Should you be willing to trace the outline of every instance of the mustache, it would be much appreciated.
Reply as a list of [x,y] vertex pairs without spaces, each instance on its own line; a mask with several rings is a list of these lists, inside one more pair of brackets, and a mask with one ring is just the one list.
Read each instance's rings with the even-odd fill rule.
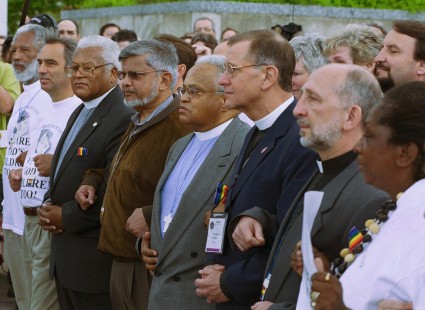
[[298,118],[297,120],[297,124],[300,126],[308,126],[310,125],[308,121],[306,119],[302,118]]
[[384,71],[390,71],[390,68],[388,64],[384,62],[376,62],[375,70],[380,69]]

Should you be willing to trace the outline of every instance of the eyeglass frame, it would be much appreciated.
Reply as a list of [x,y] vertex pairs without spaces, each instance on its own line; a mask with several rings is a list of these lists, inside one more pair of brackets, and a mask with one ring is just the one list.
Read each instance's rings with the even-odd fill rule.
[[[89,78],[93,77],[94,73],[94,70],[108,65],[115,65],[112,63],[108,63],[104,64],[96,66],[92,66],[90,67],[91,71],[91,75],[88,76],[79,69],[83,66],[81,65],[69,65],[64,67],[64,71],[67,77],[69,78],[73,78],[77,73],[77,70],[83,76]],[[66,72],[70,70],[74,70],[74,73]]]
[[[233,66],[229,63],[225,63],[224,66],[225,73],[226,72],[228,73],[230,77],[234,77],[235,71],[237,71],[244,68],[259,66],[265,66],[265,64],[251,64],[247,65]],[[230,67],[230,71],[229,69]]]
[[181,95],[181,97],[186,94],[188,94],[187,95],[189,99],[192,99],[196,97],[201,93],[209,93],[224,94],[224,91],[217,91],[219,90],[211,91],[201,90],[194,87],[188,87],[182,86],[179,91]]
[[[136,77],[135,78],[129,77],[130,80],[136,80],[140,77],[142,77],[148,74],[148,73],[161,72],[166,72],[166,70],[162,70],[161,68],[161,70],[143,71],[139,71],[139,72],[132,70],[130,70],[125,73],[122,71],[118,71],[118,72],[117,76],[118,80],[124,80],[127,75],[131,72],[131,76],[133,74],[135,74]],[[121,77],[123,78],[120,78]]]

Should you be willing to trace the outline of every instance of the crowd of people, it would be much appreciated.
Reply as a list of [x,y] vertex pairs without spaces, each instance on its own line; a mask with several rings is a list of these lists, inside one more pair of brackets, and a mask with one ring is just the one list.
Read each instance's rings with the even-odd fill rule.
[[[0,65],[0,112],[4,254],[11,276],[18,309],[53,309],[189,309],[425,309],[425,248],[419,240],[425,228],[425,22],[397,19],[388,33],[376,24],[352,24],[331,36],[302,32],[302,27],[296,24],[241,32],[229,27],[217,35],[214,22],[205,16],[195,21],[192,32],[179,37],[161,33],[150,39],[138,40],[137,33],[110,22],[102,26],[98,35],[81,36],[78,24],[70,19],[57,21],[43,13],[19,28],[3,47]],[[306,275],[301,243],[306,194],[316,190],[324,193],[310,233],[317,273]]]

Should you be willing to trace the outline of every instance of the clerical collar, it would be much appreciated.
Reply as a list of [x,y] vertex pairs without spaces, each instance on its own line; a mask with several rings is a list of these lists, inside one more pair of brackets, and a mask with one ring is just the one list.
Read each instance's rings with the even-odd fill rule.
[[99,97],[89,101],[83,103],[86,109],[93,109],[97,107],[100,103],[114,88],[119,86],[115,86],[115,87],[112,87],[111,89]]
[[348,152],[343,154],[337,157],[329,159],[324,161],[319,161],[318,159],[317,163],[320,173],[327,173],[334,170],[342,170],[348,166],[352,162],[356,159],[357,155],[355,152],[351,151]]
[[196,136],[197,139],[203,141],[211,139],[221,135],[224,131],[230,124],[232,122],[233,118],[226,122],[216,127],[205,132],[194,132]]
[[270,128],[281,114],[283,113],[294,100],[293,96],[283,103],[273,111],[261,119],[253,122],[255,123],[255,124],[259,130],[264,130]]

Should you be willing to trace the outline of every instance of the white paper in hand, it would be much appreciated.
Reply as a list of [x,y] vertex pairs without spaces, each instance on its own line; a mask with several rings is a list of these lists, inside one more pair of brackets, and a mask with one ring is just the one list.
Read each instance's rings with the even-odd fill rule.
[[311,276],[318,271],[317,270],[314,261],[313,249],[311,241],[311,230],[323,197],[324,192],[314,191],[305,192],[304,199],[303,217],[302,236],[302,241],[301,245],[303,260],[303,274],[296,308],[301,310],[310,309]]

